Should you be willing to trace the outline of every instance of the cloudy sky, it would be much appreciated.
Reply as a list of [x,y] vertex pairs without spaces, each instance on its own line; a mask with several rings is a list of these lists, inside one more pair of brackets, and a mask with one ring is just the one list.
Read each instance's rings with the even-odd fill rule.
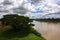
[[[60,0],[0,0],[0,14],[1,18],[0,16],[1,19],[2,15],[11,14],[17,14],[27,16],[31,18],[42,18],[46,16],[48,17],[47,14],[49,14],[53,13],[55,14],[48,16],[51,17],[60,17],[59,14],[60,16],[59,12],[60,14]],[[58,15],[55,15],[56,12]]]

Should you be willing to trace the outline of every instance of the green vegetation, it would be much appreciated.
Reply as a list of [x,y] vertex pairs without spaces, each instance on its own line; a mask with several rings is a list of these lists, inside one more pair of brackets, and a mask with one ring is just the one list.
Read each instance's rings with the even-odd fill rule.
[[35,35],[32,33],[27,36],[25,37],[16,37],[12,38],[0,37],[0,40],[46,40],[42,37],[39,37]]
[[31,32],[37,36],[42,37],[40,33],[35,30],[34,29],[33,27]]
[[[2,30],[4,31],[0,30],[0,40],[45,40],[41,35],[41,34],[37,32],[37,31],[32,28],[32,26],[34,26],[32,23],[33,21],[27,17],[21,16],[14,14],[11,14],[7,15],[3,15],[5,16],[1,19],[0,20],[2,26],[1,27],[3,28],[0,28],[1,29],[4,29]],[[7,28],[7,26],[8,26],[8,27]]]
[[60,18],[48,18],[46,19],[35,19],[36,21],[47,22],[58,23],[60,22]]

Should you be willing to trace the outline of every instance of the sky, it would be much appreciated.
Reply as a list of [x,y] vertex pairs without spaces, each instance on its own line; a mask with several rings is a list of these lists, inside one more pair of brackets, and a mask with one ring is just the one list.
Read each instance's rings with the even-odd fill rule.
[[[44,17],[48,18],[48,16],[51,18],[52,17],[56,18],[60,16],[57,16],[60,15],[59,12],[60,14],[60,0],[0,0],[0,18],[4,17],[3,16],[3,15],[10,14],[15,14],[27,16],[31,18],[35,18],[33,19],[38,18],[46,18]],[[46,14],[50,14],[53,13],[53,15],[49,16],[51,15],[46,16],[48,15]],[[55,14],[56,12],[57,14],[56,16]]]

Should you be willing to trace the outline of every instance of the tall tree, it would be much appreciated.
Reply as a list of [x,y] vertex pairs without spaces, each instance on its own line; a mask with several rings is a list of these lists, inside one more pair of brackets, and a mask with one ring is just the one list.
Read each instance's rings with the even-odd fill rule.
[[1,19],[0,19],[2,23],[3,24],[7,25],[11,25],[13,30],[16,31],[26,30],[28,30],[26,31],[31,30],[32,27],[30,27],[34,25],[31,23],[33,21],[27,17],[21,16],[14,14],[10,14],[8,15],[3,15],[5,16]]

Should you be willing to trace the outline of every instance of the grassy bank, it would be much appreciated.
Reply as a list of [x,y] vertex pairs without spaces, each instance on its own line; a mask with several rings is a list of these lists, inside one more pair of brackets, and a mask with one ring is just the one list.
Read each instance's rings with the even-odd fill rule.
[[[1,27],[4,25],[0,25],[0,40],[45,40],[42,36],[38,36],[40,35],[36,32],[35,31],[34,29],[31,34],[30,32],[28,35],[25,35],[25,33],[21,34],[19,33],[15,33],[12,31],[5,31],[12,28],[9,28],[12,26],[8,27],[10,26]],[[23,36],[23,34],[24,34],[24,35]]]
[[27,36],[25,37],[16,37],[12,38],[0,37],[0,40],[44,40],[44,38],[40,37],[37,36],[32,33]]

